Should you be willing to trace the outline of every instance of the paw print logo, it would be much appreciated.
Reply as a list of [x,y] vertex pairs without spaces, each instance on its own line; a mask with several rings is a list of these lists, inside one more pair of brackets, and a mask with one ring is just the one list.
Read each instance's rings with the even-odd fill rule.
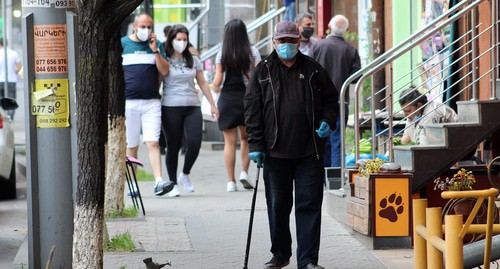
[[383,209],[379,211],[379,216],[383,218],[385,218],[392,222],[396,222],[398,219],[398,215],[402,214],[404,210],[404,204],[402,203],[402,199],[401,195],[396,195],[396,193],[394,193],[388,197],[383,198],[380,202],[379,206]]

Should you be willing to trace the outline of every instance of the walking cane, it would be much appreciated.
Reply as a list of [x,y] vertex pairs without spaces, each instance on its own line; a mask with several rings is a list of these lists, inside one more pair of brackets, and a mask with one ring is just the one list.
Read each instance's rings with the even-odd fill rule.
[[258,166],[255,184],[251,207],[249,225],[247,239],[246,250],[244,264],[243,269],[248,269],[247,265],[248,265],[249,254],[250,248],[251,239],[253,222],[254,215],[255,209],[256,198],[258,185],[260,170]]

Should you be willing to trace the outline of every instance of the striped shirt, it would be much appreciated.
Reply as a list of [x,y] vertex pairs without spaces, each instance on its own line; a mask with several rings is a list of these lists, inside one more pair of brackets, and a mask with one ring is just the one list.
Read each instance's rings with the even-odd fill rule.
[[[127,36],[121,39],[123,50],[122,56],[123,60],[122,64],[125,78],[125,93],[126,99],[160,99],[159,88],[159,73],[155,61],[156,57],[150,47],[148,42],[135,42]],[[161,42],[157,41],[157,46],[161,54],[164,55],[164,51]]]

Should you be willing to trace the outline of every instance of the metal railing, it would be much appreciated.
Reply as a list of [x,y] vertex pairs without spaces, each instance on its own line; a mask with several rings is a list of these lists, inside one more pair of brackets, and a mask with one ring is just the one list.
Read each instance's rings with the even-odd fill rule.
[[[500,224],[494,224],[495,197],[498,195],[498,190],[494,188],[474,191],[443,191],[441,196],[445,199],[472,198],[476,198],[477,200],[464,224],[462,215],[445,215],[445,224],[443,225],[441,208],[437,207],[427,208],[427,199],[413,199],[413,222],[414,244],[414,261],[415,269],[437,268],[463,268],[464,260],[463,240],[466,234],[485,234],[484,256],[483,260],[484,268],[489,269],[492,246],[492,234],[500,232]],[[487,198],[487,219],[486,224],[472,224],[480,208],[486,200]],[[445,257],[445,267],[443,267],[443,254]]]
[[[496,8],[498,0],[487,1],[483,0],[465,0],[460,2],[426,26],[421,29],[371,62],[347,79],[343,85],[340,94],[341,103],[346,101],[346,93],[349,89],[350,84],[357,80],[354,90],[354,153],[357,161],[360,155],[359,141],[361,136],[360,130],[362,126],[369,126],[371,134],[369,139],[372,143],[372,158],[383,148],[388,148],[389,160],[393,161],[393,136],[402,134],[406,127],[395,130],[395,124],[406,121],[408,117],[403,117],[395,122],[395,116],[403,114],[404,107],[395,109],[399,93],[411,85],[421,89],[426,85],[432,85],[421,92],[425,94],[438,91],[438,87],[442,87],[437,95],[430,96],[429,101],[438,101],[444,104],[462,94],[469,94],[471,100],[478,98],[477,85],[481,79],[491,76],[491,98],[496,98],[497,59],[498,38],[497,33],[498,16]],[[425,42],[459,20],[465,18],[470,23],[464,33],[445,46],[441,50],[399,77],[394,77],[394,64],[403,57],[410,55]],[[361,98],[361,86],[379,72],[386,72],[388,82],[386,86],[376,91],[371,87],[369,95],[365,98]],[[477,24],[478,6],[482,3],[490,3],[492,15],[491,25],[486,26]],[[425,78],[421,79],[420,69],[430,66],[432,64],[442,67],[434,73]],[[341,189],[334,191],[337,195],[345,196],[343,187],[345,180],[345,158],[341,158],[342,171],[341,176]],[[479,74],[478,61],[490,56],[491,68]],[[345,156],[346,149],[345,144],[346,140],[345,136],[346,126],[345,122],[341,120],[341,153]],[[360,118],[360,102],[367,102],[370,112],[365,120]],[[479,41],[483,42],[489,36],[490,47],[478,54],[478,47]],[[386,104],[380,111],[376,111],[376,97],[380,97],[380,102]],[[344,106],[340,106],[340,119],[345,118],[346,111]],[[451,93],[450,89],[459,85],[461,90]],[[445,81],[450,82],[447,86],[443,87]],[[384,123],[388,127],[380,128]],[[439,81],[433,85],[431,81]],[[425,106],[418,109],[423,111]],[[455,71],[449,67],[456,67]],[[444,108],[439,106],[434,109]],[[441,100],[442,96],[447,96]]]
[[[247,25],[247,32],[250,33],[258,29],[263,25],[271,21],[285,12],[285,7],[282,7],[278,9],[273,8],[264,14]],[[206,61],[206,60],[215,56],[222,46],[222,42],[205,51],[200,57],[202,62]],[[256,43],[256,47],[259,48],[266,45],[270,40],[270,35],[264,37]]]
[[203,8],[203,9],[200,13],[191,23],[188,27],[188,29],[190,32],[195,28],[193,27],[198,26],[199,22],[208,14],[210,7],[210,0],[206,0],[205,4],[200,3],[188,4],[153,4],[153,9],[177,9],[182,8],[186,9],[197,8]]
[[[154,4],[153,7],[155,9],[174,9],[183,8],[187,9],[198,8],[202,9],[199,15],[192,21],[188,27],[189,32],[190,31],[199,25],[200,21],[208,14],[210,7],[210,0],[206,0],[205,3],[183,4]],[[249,34],[258,29],[262,26],[272,21],[286,11],[284,6],[280,8],[272,8],[261,16],[257,18],[247,25],[247,31]],[[201,61],[203,62],[215,56],[222,46],[222,43],[218,43],[218,44],[210,48],[201,54],[200,57]],[[268,45],[271,40],[271,35],[267,35],[258,40],[255,45],[258,50]]]

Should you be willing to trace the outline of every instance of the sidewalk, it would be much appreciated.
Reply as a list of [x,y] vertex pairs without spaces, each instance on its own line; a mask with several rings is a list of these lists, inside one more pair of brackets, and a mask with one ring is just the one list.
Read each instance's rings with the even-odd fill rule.
[[[238,182],[238,192],[230,193],[226,192],[226,174],[223,161],[223,152],[202,149],[191,173],[191,179],[196,188],[195,193],[185,193],[181,185],[181,196],[172,198],[167,195],[159,197],[153,195],[153,181],[139,183],[147,215],[132,219],[123,219],[107,220],[107,226],[110,236],[128,231],[136,243],[136,251],[127,253],[104,253],[104,268],[109,269],[121,268],[132,269],[146,267],[142,260],[151,256],[155,262],[163,263],[170,261],[172,265],[165,268],[199,269],[222,268],[242,268],[244,263],[248,224],[253,191],[245,190]],[[369,250],[354,237],[351,229],[343,225],[326,213],[326,200],[329,193],[325,192],[322,229],[322,234],[319,264],[327,268],[377,268],[405,269],[413,267],[413,253],[412,249],[396,250]],[[260,268],[271,258],[270,243],[262,177],[259,184],[248,268]],[[23,98],[22,93],[18,90],[18,100],[20,107],[16,113],[15,127],[16,131],[16,144],[24,144]],[[26,239],[21,247],[11,268],[25,268],[28,252]],[[140,146],[139,159],[145,163],[145,170],[151,171],[145,146]],[[255,180],[256,169],[253,163],[249,172],[251,180]],[[288,268],[296,268],[296,256],[292,255]],[[292,234],[295,230],[293,213],[291,218]],[[179,157],[179,172],[183,163],[183,156]],[[127,206],[131,206],[131,198],[125,197]],[[167,169],[162,161],[164,176]],[[240,167],[238,158],[237,163],[237,175]],[[19,212],[26,212],[24,205]],[[17,237],[27,232],[23,230]],[[292,235],[294,244],[296,235]]]
[[[170,260],[173,268],[239,268],[243,267],[251,202],[253,191],[244,190],[239,184],[237,193],[226,193],[226,180],[222,151],[211,151],[202,149],[191,174],[191,179],[196,188],[195,193],[186,193],[181,186],[181,197],[157,197],[152,194],[153,181],[139,183],[143,197],[146,210],[146,217],[132,220],[107,220],[109,235],[128,231],[136,242],[137,252],[129,253],[105,253],[104,268],[119,268],[123,265],[127,268],[144,268],[143,259],[149,257],[160,264]],[[325,204],[323,217],[321,249],[319,264],[327,268],[413,268],[413,253],[411,249],[401,250],[384,250],[370,251],[355,239],[350,228],[344,226],[326,213]],[[261,268],[270,258],[270,245],[263,182],[262,177],[259,182],[251,248],[248,268]],[[139,157],[145,164],[146,171],[150,169],[145,148],[141,148]],[[254,180],[256,174],[255,165],[251,165],[250,177]],[[296,258],[294,254],[288,268],[296,268]],[[295,230],[293,214],[292,213],[292,234]],[[180,156],[180,168],[184,157]],[[126,201],[130,206],[131,201],[128,197]],[[325,198],[329,193],[325,191]]]

